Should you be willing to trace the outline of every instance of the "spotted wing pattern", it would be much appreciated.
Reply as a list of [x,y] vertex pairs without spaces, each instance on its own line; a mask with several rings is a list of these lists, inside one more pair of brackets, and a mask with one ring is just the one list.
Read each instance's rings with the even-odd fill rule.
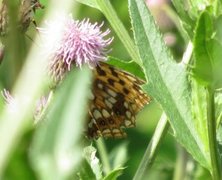
[[112,66],[105,63],[101,63],[94,69],[95,80],[93,85],[92,96],[92,100],[90,104],[89,116],[88,131],[88,137],[93,138],[97,138],[101,136],[106,137],[110,137],[119,138],[127,136],[123,129],[135,126],[135,117],[138,112],[143,108],[145,104],[149,103],[150,99],[142,90],[139,86],[145,83],[144,82],[132,75],[122,70],[115,68]]

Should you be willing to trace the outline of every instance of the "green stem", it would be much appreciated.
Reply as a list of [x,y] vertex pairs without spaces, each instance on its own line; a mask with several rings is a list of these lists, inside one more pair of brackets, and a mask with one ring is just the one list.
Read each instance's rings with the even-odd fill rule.
[[208,100],[207,107],[207,119],[208,131],[209,143],[210,157],[212,169],[212,171],[211,173],[214,180],[221,180],[221,165],[219,161],[219,157],[217,145],[216,136],[216,124],[215,111],[214,92],[213,88],[212,87],[208,87],[207,90],[207,102]]
[[176,161],[174,175],[173,180],[180,180],[185,179],[186,175],[185,177],[186,173],[186,167],[188,160],[188,155],[184,148],[181,145],[177,144],[177,150],[178,154],[177,155],[177,159]]
[[148,171],[151,167],[154,161],[155,157],[157,153],[158,147],[159,149],[160,144],[168,131],[169,125],[165,113],[163,113],[160,119],[156,128],[153,136],[148,146],[141,162],[133,179],[136,180],[144,179],[144,175],[146,171]]
[[184,52],[181,62],[182,63],[186,65],[189,65],[189,63],[191,59],[193,51],[193,45],[191,41],[189,41],[185,52]]
[[211,0],[210,4],[211,3],[213,7],[213,12],[215,17],[217,17],[219,15],[220,11],[220,4],[222,1],[220,0]]
[[117,14],[109,0],[96,0],[97,3],[100,9],[106,17],[107,19],[110,23],[112,27],[120,39],[131,57],[134,61],[140,65],[142,64],[139,56],[138,51],[130,36],[128,32],[119,18]]
[[170,18],[177,28],[182,37],[185,42],[187,42],[189,38],[188,35],[184,29],[180,21],[180,17],[179,19],[177,12],[176,14],[175,10],[173,10],[172,6],[171,6],[167,4],[166,4],[162,6],[162,8],[165,12],[169,18]]
[[22,62],[24,62],[25,52],[25,47],[26,49],[24,42],[25,41],[24,36],[19,30],[18,25],[19,20],[18,18],[19,8],[20,4],[19,1],[6,1],[8,9],[8,13],[9,17],[10,20],[8,25],[10,30],[8,31],[8,35],[4,43],[5,43],[8,55],[9,58],[7,58],[10,68],[7,70],[11,71],[7,73],[11,74],[9,75],[7,80],[10,84],[10,88],[12,88],[21,70],[22,66]]
[[109,161],[108,154],[106,148],[106,147],[102,138],[99,138],[96,142],[97,146],[101,159],[102,162],[105,175],[107,175],[111,170],[110,164]]

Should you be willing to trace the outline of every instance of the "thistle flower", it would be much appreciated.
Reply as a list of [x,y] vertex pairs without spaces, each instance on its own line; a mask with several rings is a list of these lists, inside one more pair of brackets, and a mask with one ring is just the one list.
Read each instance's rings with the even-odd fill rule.
[[[110,32],[109,28],[105,32],[101,31],[103,24],[93,23],[95,24],[89,23],[89,19],[85,19],[82,21],[74,20],[70,14],[69,16],[61,17],[57,19],[57,21],[53,21],[47,23],[45,28],[39,28],[40,32],[48,36],[55,31],[60,31],[60,37],[55,43],[49,39],[46,43],[47,50],[50,52],[50,58],[51,60],[49,64],[50,73],[56,81],[61,80],[67,71],[70,71],[71,67],[74,65],[81,68],[82,64],[88,64],[92,68],[99,64],[99,61],[104,61],[108,58],[106,56],[109,51],[106,47],[112,42],[113,38],[105,38]],[[58,23],[62,23],[62,29],[56,28],[58,25]]]

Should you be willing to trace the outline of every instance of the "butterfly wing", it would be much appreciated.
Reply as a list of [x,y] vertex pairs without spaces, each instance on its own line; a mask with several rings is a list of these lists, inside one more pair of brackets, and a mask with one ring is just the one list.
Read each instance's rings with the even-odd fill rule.
[[140,87],[145,82],[126,72],[109,65],[105,63],[101,63],[94,69],[95,78],[92,91],[93,97],[90,105],[89,116],[90,118],[88,126],[88,136],[92,138],[98,138],[99,136],[108,137],[113,137],[117,138],[126,136],[126,134],[122,129],[136,126],[135,125],[135,117],[138,112],[150,101],[149,97],[144,93]]

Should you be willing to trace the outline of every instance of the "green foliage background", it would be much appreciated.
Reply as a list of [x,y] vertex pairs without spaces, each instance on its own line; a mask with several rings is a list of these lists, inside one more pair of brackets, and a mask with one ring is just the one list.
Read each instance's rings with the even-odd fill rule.
[[[135,65],[129,65],[130,69],[136,69],[133,73],[144,79],[148,77],[148,84],[143,87],[145,91],[152,95],[153,101],[138,114],[136,128],[127,129],[128,138],[124,139],[109,139],[89,141],[81,137],[86,113],[87,95],[92,74],[90,70],[86,68],[72,72],[55,94],[51,105],[44,115],[46,122],[33,126],[31,116],[27,115],[24,126],[18,134],[18,140],[15,139],[4,167],[4,171],[0,173],[4,179],[106,179],[129,179],[133,179],[155,130],[157,124],[164,109],[170,121],[171,126],[160,143],[154,163],[143,176],[144,179],[176,179],[180,177],[187,179],[209,179],[212,168],[209,158],[208,135],[206,131],[206,112],[207,106],[205,89],[202,85],[203,79],[208,81],[208,67],[201,67],[204,61],[201,54],[214,50],[212,44],[218,47],[222,46],[215,40],[220,40],[221,28],[219,24],[221,18],[217,17],[216,21],[209,22],[210,16],[206,12],[202,14],[198,8],[200,4],[209,2],[199,1],[190,5],[189,13],[185,12],[180,0],[175,0],[162,10],[170,20],[169,26],[163,26],[159,23],[157,28],[149,12],[136,10],[143,7],[142,1],[112,0],[111,2],[119,17],[123,23],[131,38],[135,40],[142,62],[138,59],[132,59],[121,41],[103,13],[99,9],[99,3],[108,1],[86,0],[80,2],[73,1],[72,13],[75,19],[81,20],[88,17],[91,22],[105,23],[103,29],[110,28],[114,37],[110,59],[110,63],[122,68],[125,64],[117,63],[118,59],[128,62],[133,60],[137,63],[141,63],[145,73],[145,77]],[[18,37],[5,38],[1,40],[7,44],[3,62],[0,67],[0,87],[12,90],[24,65],[38,32],[33,23],[26,34]],[[187,45],[189,41],[194,41],[194,57],[191,55],[191,62],[187,67],[178,65],[182,58]],[[35,21],[40,25],[51,3],[46,0],[40,0],[46,9],[35,11]],[[221,62],[218,60],[217,66],[211,70],[215,73],[210,82],[215,80],[216,86],[221,88],[221,77],[220,68]],[[218,92],[216,109],[217,117],[217,127],[220,127],[221,109],[220,92]],[[161,38],[170,33],[176,41],[166,48]],[[206,11],[211,13],[216,8],[219,15],[221,4],[217,6],[212,2]],[[213,39],[214,32],[209,25],[214,23],[217,25],[218,37]],[[96,154],[93,160],[87,153],[95,150],[87,148],[91,145],[96,148]],[[213,58],[220,59],[220,49],[216,49]],[[2,96],[0,102],[0,110],[4,112],[4,101]],[[192,74],[190,84],[186,84],[189,74]],[[205,51],[200,48],[202,43],[206,43]],[[218,141],[220,140],[221,128],[218,128]],[[91,168],[90,166],[94,159],[97,163]],[[68,168],[64,170],[62,166],[66,167],[64,163],[68,163]],[[2,143],[9,138],[1,137]],[[48,88],[43,85],[41,92]],[[88,3],[96,8],[84,5]],[[203,23],[208,31],[202,28]],[[191,164],[192,168],[188,168],[187,164]],[[82,105],[74,102],[78,100]],[[197,76],[197,81],[192,79]],[[162,35],[158,34],[160,29]],[[155,10],[151,12],[155,15]],[[10,138],[10,128],[8,134]]]

